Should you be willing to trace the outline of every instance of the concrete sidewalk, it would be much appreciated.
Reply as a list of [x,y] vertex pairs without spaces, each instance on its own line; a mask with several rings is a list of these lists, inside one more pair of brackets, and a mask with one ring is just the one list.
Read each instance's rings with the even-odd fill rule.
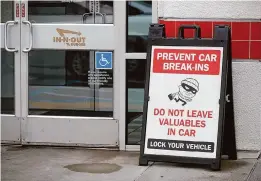
[[138,166],[139,153],[135,152],[128,152],[97,150],[77,149],[69,148],[55,148],[8,146],[2,146],[2,166],[1,173],[3,181],[222,181],[241,181],[246,180],[257,181],[261,181],[261,161],[258,157],[259,153],[255,152],[240,152],[238,161],[222,161],[222,171],[217,172],[211,171],[207,168],[191,165],[156,163],[152,163],[146,167],[142,167]]

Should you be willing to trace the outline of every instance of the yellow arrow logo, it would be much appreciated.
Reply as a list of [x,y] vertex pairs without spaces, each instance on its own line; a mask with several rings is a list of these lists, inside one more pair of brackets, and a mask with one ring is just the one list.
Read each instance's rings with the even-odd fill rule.
[[57,28],[56,27],[56,31],[60,34],[59,35],[63,37],[66,36],[63,34],[74,34],[80,36],[81,34],[81,32],[74,31],[68,30]]

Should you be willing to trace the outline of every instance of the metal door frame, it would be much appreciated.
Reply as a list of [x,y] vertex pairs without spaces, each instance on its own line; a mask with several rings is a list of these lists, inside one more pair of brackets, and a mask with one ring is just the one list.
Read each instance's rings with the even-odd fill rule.
[[[118,82],[117,85],[120,89],[114,89],[114,105],[118,105],[118,109],[115,109],[114,114],[115,119],[119,120],[119,128],[118,133],[119,141],[118,145],[120,150],[135,150],[135,151],[139,150],[139,145],[126,145],[125,139],[126,133],[126,107],[125,103],[126,99],[126,59],[141,59],[141,61],[146,58],[146,52],[142,53],[126,53],[126,18],[122,18],[126,16],[126,6],[125,1],[118,1],[118,6],[121,6],[121,9],[114,14],[114,22],[117,26],[115,33],[117,35],[117,39],[115,41],[115,45],[116,45],[114,53],[115,60],[122,60],[116,62],[113,67],[118,70],[117,77],[114,73],[114,78],[115,82]],[[19,44],[19,53],[16,54],[15,63],[15,99],[16,103],[15,105],[16,117],[10,116],[6,116],[7,121],[3,119],[5,115],[1,115],[2,121],[1,120],[2,128],[4,122],[10,123],[12,125],[8,119],[12,119],[19,122],[19,126],[20,128],[21,113],[20,109],[21,101],[20,90],[23,90],[20,84],[20,78],[21,72],[20,65],[21,67],[20,54],[20,42]],[[158,2],[156,1],[152,1],[152,22],[155,23],[158,21],[158,14],[157,10]],[[17,2],[20,10],[20,1],[15,1],[16,4]],[[3,40],[1,40],[1,48],[3,48]],[[23,126],[25,126],[25,122],[23,119]],[[0,35],[3,37],[3,30]],[[19,37],[16,41],[20,41]],[[20,143],[20,137],[16,139],[18,139]],[[20,28],[20,21],[19,23],[19,30]],[[20,129],[18,134],[20,135]],[[26,93],[22,93],[23,95]]]
[[[33,43],[31,48],[47,49],[43,45],[37,44],[34,38],[28,41],[28,37],[31,38],[28,26],[32,26],[32,30],[34,33],[41,30],[51,28],[58,25],[56,24],[32,24],[28,23],[27,5],[27,1],[21,1],[21,12],[26,12],[24,16],[21,17],[21,40],[21,49],[26,51],[21,51],[21,76],[21,128],[22,144],[27,145],[25,144],[33,145],[31,144],[42,145],[57,145],[76,146],[99,147],[119,147],[119,140],[121,135],[119,133],[119,122],[125,121],[125,118],[121,117],[122,105],[125,104],[125,100],[119,97],[121,93],[122,82],[121,75],[126,72],[122,69],[121,59],[124,55],[125,50],[121,50],[121,46],[124,42],[124,38],[119,41],[115,38],[114,43],[111,47],[114,52],[113,83],[113,109],[114,111],[113,118],[78,117],[52,116],[38,116],[28,115],[28,50],[25,50],[26,46],[30,52],[31,44],[31,40]],[[113,29],[113,36],[117,38],[122,30],[121,27],[125,25],[125,19],[121,17],[125,14],[125,1],[114,1],[113,9],[114,25],[104,25]],[[80,24],[58,24],[61,26],[69,26],[82,28]],[[96,128],[100,128],[100,132],[104,134],[101,140],[98,136]],[[103,25],[82,25],[90,28],[97,27]],[[91,136],[95,136],[97,133],[95,140],[86,137]],[[91,134],[87,136],[88,131]],[[93,49],[97,49],[96,45]],[[57,49],[65,49],[61,48],[57,47]],[[56,127],[51,125],[56,124]],[[60,135],[57,136],[58,131]],[[68,134],[69,131],[72,134]],[[108,139],[107,141],[102,139]]]
[[[129,59],[136,59],[140,61],[146,61],[146,56],[147,52],[139,53],[134,53],[136,52],[130,53],[126,52],[126,40],[124,43],[124,48],[125,60],[121,62],[125,65],[122,65],[122,67],[126,67],[126,60]],[[125,139],[120,142],[121,144],[120,146],[121,150],[134,151],[139,151],[140,149],[140,145],[128,145],[126,142],[125,137],[123,138]],[[152,23],[158,23],[158,6],[159,4],[157,0],[152,0]],[[126,131],[126,121],[123,122],[125,123],[120,124],[120,135],[126,135],[126,137],[128,133]],[[124,110],[121,114],[122,117],[126,115],[126,104],[124,104]],[[124,98],[127,102],[126,91],[126,86],[124,91],[123,89],[124,94],[120,96],[124,96]],[[122,80],[125,86],[126,84],[126,74],[124,74],[124,79]],[[122,36],[125,37],[127,36],[125,32],[124,35],[118,36],[121,38]],[[122,31],[126,32],[126,26],[124,26],[124,28]],[[126,11],[125,9],[125,13],[126,15]],[[121,136],[120,137],[121,139]]]
[[14,104],[15,104],[14,108],[15,114],[13,115],[5,114],[1,114],[1,142],[4,143],[12,143],[16,144],[21,142],[20,125],[20,118],[21,114],[20,107],[21,102],[20,91],[20,76],[21,74],[20,69],[21,65],[20,58],[20,22],[19,24],[20,18],[19,14],[20,8],[20,2],[18,1],[13,1],[13,19],[11,19],[5,23],[1,23],[1,48],[6,49],[3,51],[6,51],[14,54],[14,90]]

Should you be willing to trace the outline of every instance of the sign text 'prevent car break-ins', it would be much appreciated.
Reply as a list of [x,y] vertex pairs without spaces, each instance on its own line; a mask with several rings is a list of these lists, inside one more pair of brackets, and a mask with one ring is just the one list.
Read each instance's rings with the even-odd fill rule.
[[151,63],[149,89],[149,96],[144,152],[145,154],[192,157],[211,158],[216,158],[217,141],[219,118],[219,105],[222,70],[223,47],[218,47],[162,46],[152,46],[151,57]]

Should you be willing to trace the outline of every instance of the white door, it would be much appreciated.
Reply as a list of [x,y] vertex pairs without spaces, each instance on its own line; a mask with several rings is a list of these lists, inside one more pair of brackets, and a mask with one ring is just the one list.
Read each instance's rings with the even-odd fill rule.
[[20,112],[20,35],[19,14],[20,2],[10,1],[0,1],[1,11],[1,33],[0,37],[1,51],[1,142],[15,143],[20,142],[20,121],[19,119],[21,115]]
[[117,72],[119,59],[115,58],[117,27],[117,23],[113,20],[117,11],[119,17],[122,8],[125,4],[118,1],[78,1],[21,1],[21,85],[21,126],[22,144],[78,145],[97,147],[117,147],[119,140],[118,126],[119,120],[117,114],[120,108],[119,100],[117,97],[120,86],[120,82],[116,81],[119,73]]

